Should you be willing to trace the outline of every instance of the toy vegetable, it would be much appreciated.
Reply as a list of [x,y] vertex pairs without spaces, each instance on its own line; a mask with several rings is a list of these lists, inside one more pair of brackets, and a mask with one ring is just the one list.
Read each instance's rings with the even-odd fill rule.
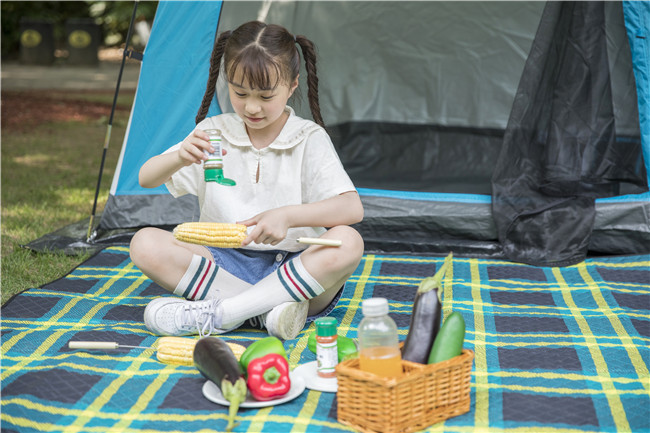
[[402,349],[402,359],[421,364],[426,364],[433,345],[441,325],[441,313],[442,307],[440,299],[440,293],[442,286],[442,281],[449,266],[452,260],[452,253],[449,253],[440,269],[436,272],[434,276],[423,279],[419,285],[414,301],[408,334]]
[[230,403],[228,419],[228,423],[226,427],[226,431],[231,431],[235,426],[234,420],[240,404],[246,399],[246,383],[238,362],[231,348],[221,339],[214,337],[204,337],[198,340],[194,348],[193,355],[194,364],[202,375],[216,384],[220,389],[223,395]]
[[253,360],[264,356],[271,353],[274,353],[283,356],[286,360],[286,351],[281,340],[276,337],[270,336],[256,341],[250,345],[248,347],[240,357],[240,364],[244,372],[246,373],[249,363]]
[[[341,362],[349,357],[351,357],[358,352],[357,344],[354,339],[338,335],[337,341],[338,361]],[[316,353],[316,333],[311,333],[308,338],[308,348],[311,352]]]
[[174,237],[178,240],[194,244],[205,245],[223,248],[238,248],[247,235],[247,226],[240,224],[205,222],[187,222],[178,225],[174,228],[173,233]]
[[270,353],[262,357],[254,359],[249,362],[247,371],[248,375],[247,385],[251,394],[256,400],[263,401],[271,400],[282,396],[288,393],[291,387],[291,383],[289,375],[289,368],[287,360],[282,355],[275,353]]
[[428,360],[428,364],[432,364],[444,361],[452,358],[461,354],[465,333],[465,323],[462,315],[458,312],[452,312],[444,322],[435,340]]

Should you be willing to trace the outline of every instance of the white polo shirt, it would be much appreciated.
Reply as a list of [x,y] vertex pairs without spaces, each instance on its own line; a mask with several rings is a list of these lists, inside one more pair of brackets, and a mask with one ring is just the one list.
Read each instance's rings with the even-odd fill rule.
[[[236,182],[236,186],[226,186],[211,182],[205,182],[202,164],[192,164],[177,171],[165,185],[175,198],[189,193],[198,196],[201,221],[232,223],[250,218],[264,211],[284,206],[316,202],[356,189],[345,171],[326,131],[315,122],[297,117],[291,107],[285,107],[290,116],[278,137],[272,144],[261,150],[254,148],[246,132],[245,125],[239,116],[234,113],[223,114],[206,119],[196,125],[198,129],[219,129],[222,134],[222,146],[227,152],[223,159],[223,176]],[[278,249],[288,251],[299,251],[307,247],[292,240],[285,240],[275,246],[252,243],[247,248],[261,250]],[[290,228],[286,237],[319,237],[326,230],[321,227]],[[168,149],[165,153],[177,150],[181,142]]]

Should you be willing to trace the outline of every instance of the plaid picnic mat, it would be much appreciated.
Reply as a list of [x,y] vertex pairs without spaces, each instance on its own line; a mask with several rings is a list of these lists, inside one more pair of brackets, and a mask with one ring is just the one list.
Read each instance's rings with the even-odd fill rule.
[[[465,347],[475,351],[472,380],[470,412],[429,427],[431,432],[518,431],[550,432],[571,431],[623,431],[646,432],[650,430],[650,352],[650,255],[594,258],[567,268],[541,268],[494,260],[455,258],[445,281],[444,311],[461,311],[468,326]],[[69,340],[115,341],[122,344],[151,346],[158,340],[142,324],[143,309],[152,298],[168,294],[144,276],[129,260],[127,247],[108,247],[61,279],[37,289],[31,289],[14,298],[2,308],[2,432],[64,431],[69,432],[179,432],[224,431],[227,409],[204,398],[200,390],[205,380],[192,368],[160,364],[152,351],[121,349],[107,352],[71,350],[66,347]],[[440,257],[366,255],[344,290],[342,298],[332,315],[339,321],[339,334],[354,337],[361,318],[360,301],[373,296],[388,298],[403,340],[406,336],[415,289],[421,278],[432,275],[444,259]],[[352,430],[337,422],[336,394],[308,390],[286,404],[257,409],[239,409],[237,432],[335,432]],[[292,367],[316,359],[305,345],[314,328],[312,323],[294,340],[285,342]],[[226,339],[246,345],[267,334],[246,327],[227,335]]]

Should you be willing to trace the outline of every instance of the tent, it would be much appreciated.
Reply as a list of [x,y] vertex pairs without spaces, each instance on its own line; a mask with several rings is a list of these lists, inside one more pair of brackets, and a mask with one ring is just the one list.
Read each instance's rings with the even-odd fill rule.
[[[567,265],[583,260],[586,254],[630,254],[650,251],[650,195],[647,190],[650,167],[650,63],[647,33],[650,21],[649,2],[540,2],[368,1],[224,2],[160,2],[142,63],[139,84],[108,202],[90,242],[101,242],[117,231],[154,225],[164,227],[198,219],[195,197],[172,198],[164,187],[146,190],[137,185],[138,170],[144,161],[184,138],[194,127],[194,118],[206,86],[210,53],[216,34],[255,19],[281,24],[297,34],[307,35],[319,49],[319,92],[324,121],[345,166],[359,190],[366,211],[364,221],[358,225],[368,252],[439,254],[452,249],[458,254],[498,257],[539,265]],[[224,83],[220,83],[209,116],[230,110]],[[310,118],[305,92],[291,103],[300,116]]]

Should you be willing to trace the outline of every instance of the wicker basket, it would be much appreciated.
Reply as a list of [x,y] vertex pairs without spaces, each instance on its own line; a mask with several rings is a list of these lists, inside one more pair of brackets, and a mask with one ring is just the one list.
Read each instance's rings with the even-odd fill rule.
[[352,359],[341,363],[336,367],[338,386],[338,421],[365,432],[383,432],[400,433],[421,430],[440,421],[468,412],[470,408],[470,387],[471,371],[474,354],[473,350],[464,350],[460,355],[447,361],[426,365],[402,360],[404,374],[398,378],[384,378],[359,370],[359,359]]

